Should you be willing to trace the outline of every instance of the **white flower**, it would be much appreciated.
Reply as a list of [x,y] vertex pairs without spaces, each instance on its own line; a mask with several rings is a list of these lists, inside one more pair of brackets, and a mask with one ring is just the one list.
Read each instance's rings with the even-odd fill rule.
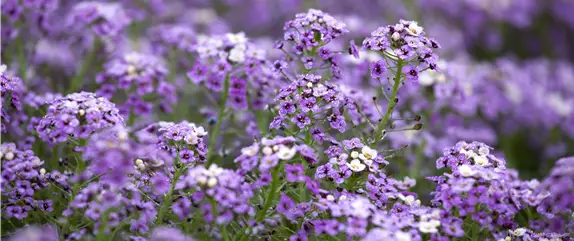
[[217,179],[214,177],[210,177],[207,182],[207,186],[211,188],[215,186],[217,183]]
[[395,32],[391,35],[391,39],[395,41],[398,41],[400,38],[400,34],[397,32]]
[[0,66],[0,74],[2,74],[7,70],[7,66],[3,64],[1,65]]
[[198,136],[198,137],[202,137],[207,135],[209,133],[201,126],[197,127],[195,127],[192,132],[194,134]]
[[247,41],[248,40],[244,32],[240,32],[235,34],[231,33],[227,33],[226,36],[227,40],[231,43],[235,45],[241,44],[245,44]]
[[218,167],[216,164],[212,164],[207,171],[208,171],[208,175],[212,176],[213,177],[219,176],[223,171],[223,168]]
[[12,160],[14,157],[14,153],[12,152],[8,152],[3,155],[4,159],[8,160]]
[[364,146],[361,150],[362,153],[359,156],[360,159],[365,160],[370,160],[374,159],[377,155],[377,151],[368,147],[369,146]]
[[272,148],[268,146],[265,146],[262,151],[264,155],[271,155],[273,152]]
[[422,27],[418,26],[418,23],[413,21],[409,24],[408,28],[406,28],[407,31],[410,35],[417,36],[422,33],[423,29]]
[[438,232],[437,226],[438,228],[440,225],[440,221],[436,220],[431,220],[429,221],[423,221],[419,223],[419,230],[424,233],[434,233]]
[[239,45],[230,50],[228,59],[234,62],[241,63],[243,63],[244,62],[246,57],[245,54],[245,45]]
[[334,199],[335,199],[333,195],[327,195],[326,199],[329,201],[334,201]]
[[415,199],[415,197],[411,195],[405,196],[401,194],[399,194],[399,200],[400,198],[403,202],[409,206],[419,206],[421,202],[420,200]]
[[511,230],[510,232],[512,235],[517,236],[521,236],[525,234],[527,230],[524,228],[517,228],[519,229]]
[[199,138],[195,135],[191,134],[187,135],[186,134],[185,141],[186,143],[190,145],[194,145],[198,144],[198,142]]
[[76,101],[65,101],[63,104],[64,107],[68,108],[73,109],[78,107],[78,105]]
[[361,163],[361,161],[357,159],[354,159],[350,162],[352,163],[347,163],[347,165],[351,170],[355,172],[359,172],[363,171],[366,167],[365,165]]
[[411,234],[405,232],[399,231],[398,231],[394,233],[396,241],[412,241]]
[[359,158],[359,153],[356,151],[352,151],[351,153],[351,157],[355,159]]
[[259,145],[255,144],[248,147],[246,147],[241,149],[241,153],[244,155],[251,156],[255,156],[259,150]]
[[478,155],[474,155],[473,158],[474,162],[478,165],[482,166],[486,166],[490,164],[487,158],[485,157],[487,156]]
[[293,158],[297,152],[295,148],[290,148],[285,146],[281,146],[278,151],[277,153],[277,157],[282,160],[289,160]]
[[482,156],[486,156],[490,154],[490,151],[488,147],[482,146],[480,148],[479,146],[478,153],[478,154]]
[[466,177],[468,177],[473,176],[476,172],[477,171],[473,170],[471,166],[467,165],[463,165],[458,168],[459,173],[463,176]]

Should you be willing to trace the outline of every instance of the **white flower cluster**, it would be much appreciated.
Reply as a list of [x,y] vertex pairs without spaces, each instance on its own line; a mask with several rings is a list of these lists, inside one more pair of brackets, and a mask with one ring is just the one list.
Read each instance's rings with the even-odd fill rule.
[[430,214],[426,214],[421,216],[420,219],[421,219],[419,223],[419,230],[424,233],[434,233],[438,232],[438,226],[439,228],[441,224],[440,219],[440,211],[436,210],[435,210]]
[[373,163],[373,158],[374,160],[377,156],[377,151],[368,147],[369,146],[365,146],[361,149],[361,153],[354,151],[351,152],[351,158],[352,158],[351,162],[346,164],[352,171],[356,172],[360,172],[364,170],[367,166],[370,167]]
[[213,58],[226,59],[234,63],[244,63],[248,58],[261,60],[265,59],[266,53],[264,50],[255,48],[253,45],[248,42],[248,39],[243,32],[238,33],[228,33],[223,36],[206,36],[202,35],[198,36],[198,42],[196,50],[201,58]]

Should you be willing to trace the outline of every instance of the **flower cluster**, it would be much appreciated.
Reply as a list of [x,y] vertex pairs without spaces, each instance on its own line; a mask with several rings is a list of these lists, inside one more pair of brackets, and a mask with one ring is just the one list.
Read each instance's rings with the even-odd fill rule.
[[549,219],[546,230],[550,232],[570,232],[574,231],[574,218],[572,215],[572,211],[574,208],[574,186],[573,182],[574,178],[574,157],[567,157],[557,160],[555,166],[551,171],[549,176],[542,181],[536,188],[535,193],[539,193],[536,195],[549,196],[543,200],[537,208],[537,211],[546,218]]
[[24,85],[21,79],[6,72],[6,66],[2,65],[0,68],[0,77],[1,99],[1,107],[2,105],[1,114],[2,123],[1,126],[1,130],[4,134],[7,130],[5,124],[11,122],[10,117],[9,110],[11,110],[10,112],[22,112],[22,107],[21,98],[23,98],[22,93],[24,90]]
[[321,80],[321,76],[311,74],[300,76],[296,81],[281,89],[276,99],[278,102],[278,114],[270,124],[270,128],[278,129],[283,128],[289,129],[295,126],[300,130],[309,129],[320,126],[325,119],[329,122],[329,127],[344,133],[347,124],[344,115],[344,107],[352,103],[340,90],[337,85],[331,84]]
[[[436,62],[438,57],[432,50],[441,47],[435,40],[426,38],[422,27],[419,26],[417,22],[401,20],[398,24],[379,28],[371,33],[371,36],[367,38],[363,41],[363,47],[370,50],[383,52],[386,57],[396,61],[403,61],[410,64],[402,70],[406,75],[408,79],[417,80],[419,73],[427,68],[435,70],[437,66]],[[381,60],[374,63],[371,67],[371,76],[376,78],[382,76],[386,70],[386,62]]]
[[88,143],[83,153],[83,158],[90,163],[89,170],[96,175],[101,175],[100,179],[116,185],[121,186],[128,181],[128,174],[132,173],[134,169],[134,156],[133,145],[128,138],[129,138],[128,133],[122,126],[118,126],[109,128],[101,132],[94,134],[89,138]]
[[152,125],[142,131],[152,134],[155,130],[159,135],[157,145],[161,149],[169,152],[183,163],[204,163],[206,159],[207,147],[203,139],[203,137],[207,135],[207,133],[203,127],[197,125],[185,121],[178,123],[160,123]]
[[[296,14],[295,19],[287,21],[284,26],[284,41],[280,41],[276,43],[275,48],[280,49],[287,54],[287,60],[296,62],[301,65],[301,69],[304,73],[329,67],[333,77],[339,78],[341,74],[341,70],[337,58],[338,53],[325,46],[348,31],[346,24],[336,19],[332,16],[319,10],[314,9],[310,9],[307,13]],[[284,61],[276,61],[274,65],[275,70],[284,74],[283,70],[288,66]],[[285,43],[292,45],[292,49],[286,48]]]
[[[538,183],[537,181],[528,182],[519,180],[517,171],[506,169],[504,161],[490,153],[491,148],[485,144],[476,142],[471,143],[459,142],[452,148],[445,149],[445,155],[437,160],[437,168],[448,166],[453,173],[446,173],[442,176],[429,178],[439,185],[433,195],[432,203],[445,209],[453,216],[468,217],[481,226],[486,228],[496,237],[498,233],[518,226],[514,221],[515,216],[521,210],[538,205],[547,196],[534,193],[534,189]],[[461,237],[464,233],[457,232],[448,234],[455,237]]]
[[103,37],[113,37],[119,34],[130,24],[131,20],[120,3],[113,3],[90,1],[83,2],[77,3],[71,10],[68,17],[68,25],[74,29],[78,29],[91,28],[96,36]]
[[316,156],[312,149],[305,145],[296,145],[296,139],[293,137],[286,137],[276,136],[271,139],[263,138],[260,142],[256,142],[249,146],[241,149],[241,154],[233,162],[238,163],[239,169],[243,172],[253,171],[256,167],[261,172],[265,173],[279,165],[282,162],[289,161],[295,158],[296,154],[299,153],[302,157],[305,160],[309,163],[313,163],[317,162]]
[[177,24],[163,24],[149,29],[149,34],[150,40],[155,52],[163,56],[170,54],[174,50],[180,51],[188,53],[192,53],[195,49],[196,40],[197,36],[196,32],[191,28],[185,25]]
[[80,92],[71,94],[53,101],[48,108],[47,114],[41,119],[36,129],[40,138],[46,142],[51,144],[55,144],[65,142],[70,138],[75,139],[84,139],[94,132],[105,128],[123,124],[123,119],[115,105],[107,99],[90,92]]
[[11,218],[11,217],[22,220],[28,216],[30,212],[40,211],[43,212],[53,212],[53,201],[49,199],[44,200],[38,199],[36,194],[46,192],[51,183],[69,191],[66,181],[66,177],[56,171],[49,173],[43,167],[44,161],[34,155],[33,151],[17,149],[15,143],[3,143],[0,148],[0,157],[2,161],[2,170],[1,175],[2,187],[3,207],[2,211],[6,217]]
[[105,66],[105,72],[99,74],[95,82],[102,85],[97,92],[98,95],[109,99],[118,101],[119,105],[119,109],[123,116],[136,115],[150,115],[154,106],[152,103],[158,102],[160,110],[164,112],[170,112],[173,104],[177,102],[177,97],[175,87],[166,80],[168,71],[161,59],[152,55],[148,55],[135,52],[131,52],[110,61]]
[[198,205],[206,222],[214,222],[217,224],[226,224],[232,221],[235,215],[240,215],[253,216],[256,210],[249,204],[249,200],[253,197],[253,185],[245,182],[244,176],[235,171],[221,168],[216,165],[211,165],[208,169],[203,166],[192,167],[188,172],[176,185],[176,189],[186,192],[189,190],[189,196],[179,198],[171,207],[174,213],[182,220],[191,215],[191,205]]

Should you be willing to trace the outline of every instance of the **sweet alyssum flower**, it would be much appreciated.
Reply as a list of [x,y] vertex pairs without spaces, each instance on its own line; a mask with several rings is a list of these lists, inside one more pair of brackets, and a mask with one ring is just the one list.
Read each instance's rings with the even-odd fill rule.
[[105,64],[105,71],[99,74],[96,79],[96,82],[101,85],[96,94],[116,101],[123,116],[140,115],[150,115],[156,102],[160,110],[164,112],[171,112],[171,106],[178,101],[175,88],[167,79],[168,71],[163,61],[159,58],[155,56],[135,52],[131,52],[113,59]]
[[93,93],[84,92],[73,93],[53,101],[48,108],[47,113],[40,121],[36,129],[41,139],[51,144],[55,144],[67,141],[68,138],[77,139],[82,139],[87,137],[94,132],[105,128],[123,124],[123,119],[118,110],[113,103],[108,100]]
[[77,3],[71,10],[68,17],[68,26],[78,30],[90,27],[98,37],[113,37],[119,34],[130,24],[131,20],[120,3],[115,3],[99,2],[93,1]]
[[11,122],[10,117],[12,115],[18,115],[22,110],[22,106],[21,102],[23,97],[24,85],[21,79],[7,72],[7,68],[6,65],[0,65],[0,74],[1,102],[1,117],[2,119],[1,130],[4,134],[7,131],[6,124]]

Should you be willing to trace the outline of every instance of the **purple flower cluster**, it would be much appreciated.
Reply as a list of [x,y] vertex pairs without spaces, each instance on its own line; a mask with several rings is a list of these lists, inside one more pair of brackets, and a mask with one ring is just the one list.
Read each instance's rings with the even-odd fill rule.
[[535,193],[539,193],[537,195],[547,196],[547,198],[543,200],[537,208],[537,211],[547,219],[548,219],[545,226],[544,223],[536,223],[543,227],[546,226],[545,231],[552,232],[568,232],[572,233],[574,230],[574,218],[572,215],[572,211],[574,208],[574,157],[567,157],[558,160],[548,176],[536,188]]
[[[311,148],[306,145],[297,145],[295,138],[290,136],[286,137],[276,136],[271,139],[263,138],[260,142],[256,142],[249,146],[241,149],[241,154],[233,161],[238,164],[239,170],[245,173],[255,170],[256,168],[263,173],[267,173],[272,169],[278,166],[280,163],[292,160],[296,158],[298,152],[304,160],[309,163],[313,163],[317,162],[317,157]],[[294,171],[291,180],[294,181],[299,178],[300,175],[296,174],[298,169],[296,166],[289,167],[285,166],[286,171],[290,168]]]
[[179,161],[186,164],[204,163],[206,161],[207,147],[203,137],[207,135],[207,133],[203,127],[185,121],[178,123],[160,123],[149,126],[140,133],[139,133],[141,140],[148,140],[153,139],[153,134],[157,132],[157,145],[159,149],[164,150],[172,154],[174,157],[179,158]]
[[67,24],[70,28],[80,30],[86,28],[91,28],[96,36],[103,37],[114,37],[118,35],[130,24],[131,20],[120,3],[118,3],[91,1],[77,3],[70,11]]
[[151,44],[155,52],[163,56],[167,55],[171,53],[170,51],[179,51],[187,53],[192,53],[195,49],[197,34],[191,27],[181,24],[163,24],[149,29],[149,35]]
[[2,164],[1,180],[2,194],[3,199],[2,204],[3,206],[2,211],[6,218],[15,218],[21,221],[28,216],[30,212],[40,211],[43,212],[53,212],[53,201],[48,199],[44,200],[35,198],[35,194],[46,191],[51,184],[58,186],[69,191],[66,181],[66,177],[56,171],[49,173],[43,167],[44,161],[34,155],[33,151],[17,149],[15,143],[3,143],[0,148]]
[[[337,58],[338,52],[332,50],[325,46],[348,31],[346,24],[336,19],[332,16],[319,10],[313,9],[309,9],[308,13],[302,13],[296,14],[295,19],[287,21],[284,26],[284,41],[280,41],[276,43],[275,48],[280,49],[285,53],[288,61],[293,61],[299,64],[303,73],[307,73],[313,70],[318,70],[327,68],[331,69],[332,77],[339,78],[341,74]],[[287,67],[285,61],[277,61],[274,67],[275,71],[283,72],[283,69]],[[290,43],[292,49],[286,48],[285,43]]]
[[[437,63],[438,57],[432,50],[441,47],[435,40],[426,38],[422,27],[418,26],[418,22],[401,20],[398,24],[379,28],[372,32],[370,37],[366,38],[363,42],[363,48],[375,51],[379,51],[392,60],[396,60],[404,61],[409,64],[403,71],[407,79],[418,80],[418,74],[428,68],[433,70],[437,69]],[[371,67],[371,76],[378,78],[386,71],[386,63],[382,60],[374,63]]]
[[[491,154],[491,148],[485,144],[476,142],[471,143],[459,142],[452,148],[445,149],[444,156],[437,160],[437,168],[447,167],[451,169],[453,173],[446,173],[441,176],[428,178],[438,184],[437,188],[433,193],[432,203],[445,209],[450,215],[463,218],[468,217],[482,227],[488,229],[495,238],[501,233],[518,226],[514,220],[519,211],[527,210],[540,204],[548,196],[534,192],[539,181],[521,181],[518,177],[518,173],[514,170],[507,169],[503,160]],[[455,237],[461,237],[462,233],[457,233],[448,234]]]
[[217,224],[227,224],[233,220],[238,215],[253,216],[256,210],[249,204],[249,200],[253,197],[253,185],[245,182],[245,177],[235,171],[221,168],[216,165],[212,165],[208,168],[201,166],[192,167],[188,172],[176,185],[176,189],[181,190],[186,193],[191,192],[188,196],[179,198],[171,207],[174,213],[182,220],[191,215],[191,205],[198,205],[206,222],[214,222]]
[[1,99],[1,107],[2,105],[1,114],[2,123],[1,126],[1,132],[5,133],[7,130],[5,124],[11,122],[10,116],[12,112],[16,112],[15,115],[17,115],[17,113],[22,111],[22,107],[21,98],[23,98],[24,85],[21,79],[6,72],[6,66],[2,65],[0,68],[0,77]]
[[109,99],[118,101],[119,105],[119,109],[123,116],[138,115],[151,115],[155,102],[159,103],[159,109],[164,112],[171,112],[171,106],[177,102],[176,88],[166,80],[168,72],[162,60],[152,55],[148,55],[135,52],[131,52],[110,61],[105,65],[105,72],[99,74],[95,82],[102,85],[97,92],[98,95]]
[[70,138],[75,139],[83,139],[88,137],[93,133],[104,128],[123,124],[123,119],[118,110],[113,103],[108,100],[93,93],[87,92],[80,92],[71,94],[53,101],[48,108],[47,114],[41,119],[36,129],[40,138],[46,142],[51,144],[55,144],[65,142]]
[[289,85],[282,88],[276,98],[278,102],[278,114],[270,124],[270,128],[276,129],[296,127],[301,130],[319,127],[325,119],[329,122],[329,127],[343,133],[346,129],[346,121],[343,115],[344,107],[351,104],[351,100],[344,95],[336,85],[323,81],[319,75],[307,74],[309,75],[302,75],[294,82]]

